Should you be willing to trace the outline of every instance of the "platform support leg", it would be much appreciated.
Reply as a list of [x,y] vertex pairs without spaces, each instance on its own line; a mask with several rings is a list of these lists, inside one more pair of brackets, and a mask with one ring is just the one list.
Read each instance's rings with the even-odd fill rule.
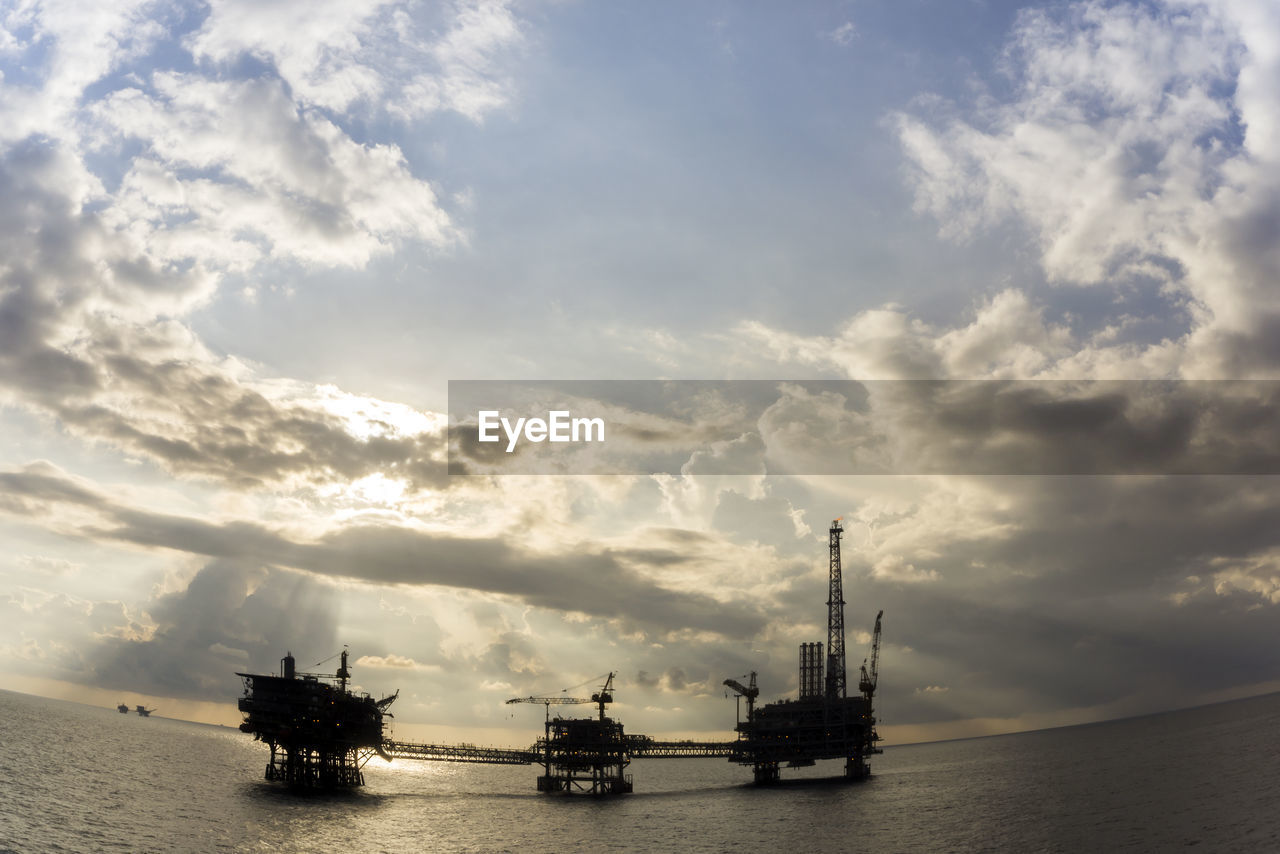
[[865,762],[864,758],[860,755],[852,757],[847,757],[845,767],[845,777],[850,780],[860,780],[870,775],[870,767]]
[[780,779],[780,774],[778,762],[761,762],[755,764],[753,768],[754,776],[754,781],[756,785],[770,785],[778,783]]

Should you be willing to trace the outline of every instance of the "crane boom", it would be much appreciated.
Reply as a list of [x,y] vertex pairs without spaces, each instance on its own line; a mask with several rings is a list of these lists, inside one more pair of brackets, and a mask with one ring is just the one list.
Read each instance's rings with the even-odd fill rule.
[[869,668],[865,659],[861,669],[860,688],[869,701],[875,693],[878,680],[878,663],[881,640],[881,622],[884,610],[880,610],[877,615],[873,631],[872,648]]
[[545,717],[548,724],[550,723],[550,705],[573,705],[593,702],[589,699],[559,696],[542,697],[530,696],[508,699],[505,704],[530,703],[544,704],[546,713]]
[[605,720],[605,708],[607,704],[613,702],[612,692],[612,685],[615,673],[610,671],[600,691],[591,695],[590,699],[584,698],[557,696],[540,696],[518,697],[507,700],[505,704],[528,703],[543,704],[546,708],[548,723],[550,705],[572,705],[592,703],[598,705],[600,720]]
[[525,703],[539,703],[547,705],[580,704],[589,703],[593,700],[583,698],[563,697],[559,696],[549,697],[540,697],[530,696],[528,697],[513,698],[506,701],[506,704]]
[[757,686],[757,672],[751,671],[749,679],[749,684],[745,686],[735,679],[726,679],[723,684],[733,690],[737,696],[746,698],[748,705],[748,722],[753,718],[755,700],[759,695],[759,689]]

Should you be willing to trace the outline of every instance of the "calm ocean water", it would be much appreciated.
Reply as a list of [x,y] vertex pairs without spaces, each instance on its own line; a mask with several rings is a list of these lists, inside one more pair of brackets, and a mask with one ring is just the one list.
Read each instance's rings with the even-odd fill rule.
[[539,796],[534,790],[535,768],[371,761],[363,790],[324,796],[299,796],[260,781],[267,750],[239,732],[0,691],[0,850],[23,852],[145,852],[262,851],[281,852],[830,851],[1280,851],[1280,695],[1109,723],[981,739],[889,748],[873,762],[874,778],[851,786],[812,778],[840,772],[839,763],[821,763],[800,780],[771,789],[749,787],[750,771],[720,760],[651,760],[632,763],[636,794],[608,800]]

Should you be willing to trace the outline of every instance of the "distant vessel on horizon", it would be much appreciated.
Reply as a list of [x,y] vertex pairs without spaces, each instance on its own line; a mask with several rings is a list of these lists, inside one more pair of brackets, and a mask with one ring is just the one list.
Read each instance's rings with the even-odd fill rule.
[[145,717],[150,716],[157,709],[147,709],[143,704],[138,704],[135,709],[138,715]]
[[128,705],[124,703],[120,703],[117,707],[118,712],[122,714],[127,714],[130,710]]

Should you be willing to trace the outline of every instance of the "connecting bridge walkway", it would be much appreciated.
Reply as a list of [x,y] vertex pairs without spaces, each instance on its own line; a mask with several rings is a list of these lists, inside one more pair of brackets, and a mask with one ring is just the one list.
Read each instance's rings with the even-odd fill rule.
[[381,754],[386,758],[487,764],[526,765],[542,761],[541,755],[530,750],[526,750],[468,745],[445,745],[387,740],[383,742]]
[[[518,749],[464,745],[433,744],[390,740],[383,741],[380,753],[384,758],[485,764],[524,765],[542,763],[545,758],[545,741],[541,740],[531,749]],[[740,742],[658,741],[643,735],[626,736],[626,755],[631,759],[724,758],[735,758],[741,749]]]
[[657,741],[642,735],[627,736],[627,747],[629,756],[633,759],[717,758],[735,758],[741,749],[739,742],[735,741],[715,742],[675,741]]

